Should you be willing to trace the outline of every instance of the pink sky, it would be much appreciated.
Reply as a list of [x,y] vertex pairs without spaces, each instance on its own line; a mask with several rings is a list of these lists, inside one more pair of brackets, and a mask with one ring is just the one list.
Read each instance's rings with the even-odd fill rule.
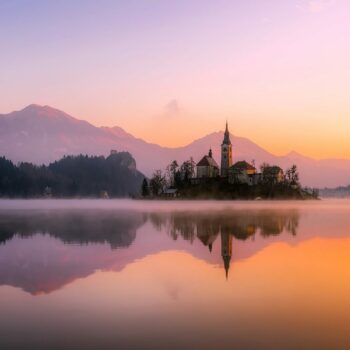
[[350,101],[348,95],[350,88],[350,2],[343,0],[281,0],[213,1],[206,0],[174,1],[64,1],[56,4],[38,0],[24,3],[15,1],[0,5],[0,113],[6,113],[34,103],[56,107],[78,118],[87,120],[95,125],[120,126],[135,135],[149,141],[169,146],[180,146],[214,131],[222,130],[227,118],[232,134],[248,137],[276,155],[294,150],[316,158],[339,157],[350,158]]

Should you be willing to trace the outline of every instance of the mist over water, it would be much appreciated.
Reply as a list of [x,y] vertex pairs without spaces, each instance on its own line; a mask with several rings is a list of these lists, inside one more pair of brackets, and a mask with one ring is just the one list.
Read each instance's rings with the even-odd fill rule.
[[206,200],[202,201],[198,200],[143,200],[121,199],[47,199],[28,199],[22,199],[18,200],[8,199],[0,199],[0,210],[33,210],[80,209],[82,210],[89,209],[131,210],[142,211],[185,211],[189,210],[194,211],[203,210],[244,209],[265,209],[269,208],[274,209],[289,209],[293,208],[318,210],[338,208],[344,210],[350,208],[350,201],[347,199],[323,199],[319,201],[267,200],[252,201],[212,200]]
[[346,326],[350,320],[350,302],[348,297],[350,290],[350,200],[292,201],[143,201],[121,200],[1,200],[0,205],[0,348],[22,349],[27,348],[45,349],[60,348],[151,348],[230,349],[234,346],[243,349],[260,348],[267,349],[310,349],[349,348],[350,340]]

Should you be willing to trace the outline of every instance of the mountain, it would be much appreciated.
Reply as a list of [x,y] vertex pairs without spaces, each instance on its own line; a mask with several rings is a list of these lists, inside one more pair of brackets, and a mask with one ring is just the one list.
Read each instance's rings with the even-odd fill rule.
[[[22,110],[0,115],[0,154],[15,162],[27,161],[39,164],[52,162],[66,155],[86,154],[91,155],[108,155],[111,149],[130,152],[136,160],[137,168],[149,177],[155,169],[164,169],[174,158],[180,163],[192,156],[196,162],[212,147],[214,157],[220,164],[220,147],[223,137],[223,132],[214,132],[199,139],[183,147],[173,148],[164,147],[136,138],[119,127],[96,127],[85,121],[76,119],[63,112],[48,106],[30,105]],[[295,163],[299,169],[303,185],[315,187],[332,187],[350,184],[350,160],[334,159],[317,160],[303,156],[295,152],[282,156],[273,155],[246,138],[231,135],[234,161],[239,160],[255,161],[257,168],[264,162],[279,165],[284,169]]]

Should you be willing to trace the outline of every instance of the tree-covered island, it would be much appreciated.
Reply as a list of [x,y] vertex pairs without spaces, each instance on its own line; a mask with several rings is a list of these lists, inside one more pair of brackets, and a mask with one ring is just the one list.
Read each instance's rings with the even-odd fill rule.
[[175,159],[168,166],[165,171],[157,170],[149,180],[144,179],[141,192],[143,198],[174,198],[197,199],[318,199],[318,189],[303,188],[300,183],[297,167],[293,165],[285,171],[278,166],[265,163],[260,166],[260,173],[255,166],[242,159],[233,164],[232,159],[232,147],[227,122],[223,141],[221,145],[221,170],[215,160],[211,150],[196,164],[192,158],[179,165]]

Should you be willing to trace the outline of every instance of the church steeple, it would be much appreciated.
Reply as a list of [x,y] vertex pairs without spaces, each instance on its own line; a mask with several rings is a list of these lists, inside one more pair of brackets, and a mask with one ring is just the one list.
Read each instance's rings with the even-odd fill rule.
[[221,176],[223,177],[227,177],[228,175],[228,169],[231,167],[232,163],[232,145],[230,140],[230,136],[228,128],[228,124],[226,120],[226,125],[224,134],[224,138],[221,147]]
[[228,232],[225,230],[221,229],[221,253],[224,264],[226,279],[228,279],[228,275],[229,271],[231,258],[232,254],[232,235]]
[[228,127],[228,123],[226,120],[226,125],[225,129],[224,136],[223,144],[231,145],[230,137]]

